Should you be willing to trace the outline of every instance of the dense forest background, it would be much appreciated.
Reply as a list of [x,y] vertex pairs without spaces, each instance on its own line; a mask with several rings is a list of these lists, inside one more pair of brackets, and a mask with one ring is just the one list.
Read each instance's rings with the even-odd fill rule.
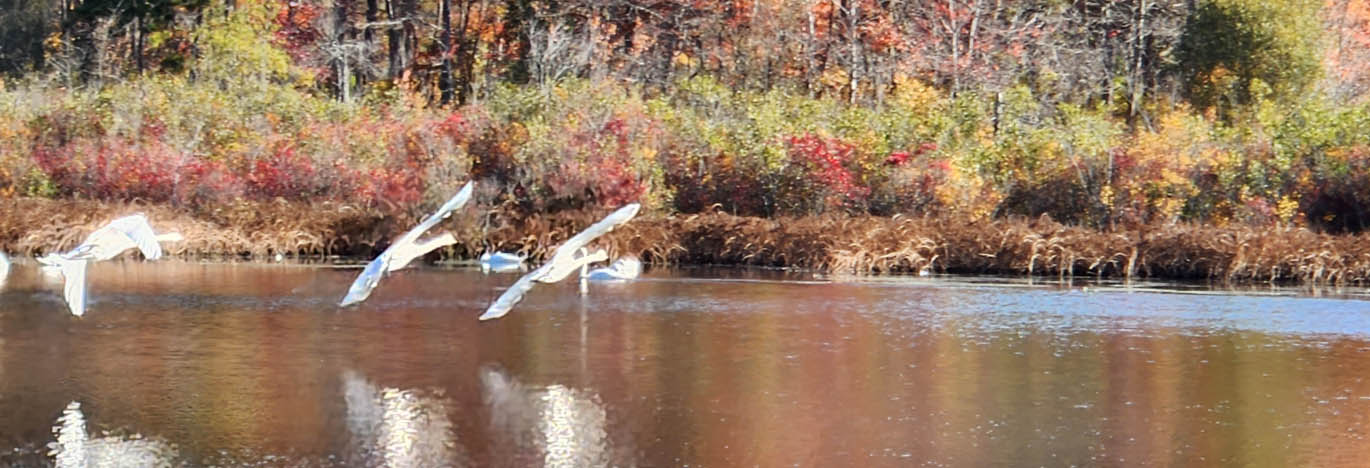
[[470,177],[482,181],[481,201],[530,212],[550,212],[642,200],[654,211],[680,214],[714,210],[761,216],[839,213],[984,218],[1037,215],[1103,229],[1176,222],[1301,226],[1335,232],[1364,230],[1370,222],[1370,0],[1083,0],[941,0],[935,1],[723,0],[497,1],[423,0],[0,0],[0,195],[148,201],[201,210],[237,200],[335,201],[405,211],[443,197]]

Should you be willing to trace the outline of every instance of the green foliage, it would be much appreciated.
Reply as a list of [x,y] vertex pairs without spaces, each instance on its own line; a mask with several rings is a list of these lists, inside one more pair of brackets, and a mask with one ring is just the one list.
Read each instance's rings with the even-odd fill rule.
[[1283,102],[1302,97],[1321,74],[1320,26],[1318,14],[1320,3],[1315,0],[1204,0],[1188,18],[1176,55],[1179,70],[1189,99],[1198,108],[1216,107],[1224,114],[1259,99],[1272,99]]

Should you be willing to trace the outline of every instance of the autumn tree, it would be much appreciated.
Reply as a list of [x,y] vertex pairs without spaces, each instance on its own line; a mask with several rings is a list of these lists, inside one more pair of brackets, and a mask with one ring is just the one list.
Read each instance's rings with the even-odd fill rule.
[[1370,89],[1370,0],[1327,0],[1323,9],[1323,18],[1329,38],[1324,59],[1328,82],[1326,88],[1332,96],[1341,100],[1349,100],[1364,96]]
[[1186,95],[1199,108],[1217,107],[1221,111],[1249,103],[1258,89],[1254,83],[1262,82],[1278,100],[1302,95],[1318,78],[1320,71],[1318,3],[1313,0],[1283,0],[1270,2],[1246,0],[1206,0],[1188,17],[1176,55],[1178,67]]

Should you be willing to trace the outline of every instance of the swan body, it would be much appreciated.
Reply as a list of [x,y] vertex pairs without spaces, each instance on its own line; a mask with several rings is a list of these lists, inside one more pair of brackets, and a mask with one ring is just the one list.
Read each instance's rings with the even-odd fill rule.
[[608,267],[593,269],[585,276],[592,281],[605,281],[628,280],[635,279],[641,274],[642,268],[641,261],[634,257],[625,257],[617,260]]
[[582,248],[579,253],[568,262],[554,265],[543,275],[534,280],[543,283],[553,283],[561,281],[577,270],[581,270],[581,276],[585,276],[589,264],[606,261],[608,258],[607,252],[603,249],[598,249],[592,252],[588,252],[586,248]]
[[478,319],[487,320],[501,317],[507,314],[537,282],[549,283],[559,281],[594,261],[603,261],[607,256],[594,260],[589,260],[600,255],[602,250],[589,255],[584,253],[585,246],[594,240],[633,218],[640,209],[640,204],[634,203],[622,207],[561,244],[546,263],[522,277],[511,286],[495,301],[487,309]]
[[487,273],[492,272],[498,273],[522,270],[525,256],[504,252],[485,252],[479,259],[480,264],[482,271]]
[[455,243],[455,238],[449,233],[423,241],[419,241],[420,236],[446,218],[454,211],[463,207],[470,200],[475,182],[468,182],[460,191],[445,203],[435,212],[424,219],[416,226],[397,239],[394,243],[368,264],[354,281],[339,305],[344,307],[358,303],[366,299],[379,283],[383,276],[403,268],[413,260],[441,247]]

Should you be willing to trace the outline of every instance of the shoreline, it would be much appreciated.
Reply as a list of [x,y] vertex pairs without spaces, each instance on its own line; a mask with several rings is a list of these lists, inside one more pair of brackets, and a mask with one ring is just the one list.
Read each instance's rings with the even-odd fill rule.
[[[1365,235],[1329,235],[1298,228],[1219,227],[1175,224],[1105,232],[1039,219],[966,220],[962,219],[856,216],[755,218],[719,213],[642,215],[598,241],[614,256],[634,254],[657,265],[768,267],[836,275],[935,274],[1114,279],[1201,280],[1210,282],[1339,285],[1370,285],[1370,239]],[[116,216],[141,211],[149,215],[155,230],[181,232],[187,241],[166,245],[168,255],[184,258],[215,258],[233,261],[271,260],[278,253],[290,258],[354,259],[363,264],[422,215],[391,213],[340,203],[241,202],[212,208],[183,208],[170,205],[28,198],[0,199],[0,248],[12,255],[31,256],[75,246],[91,231]],[[536,262],[562,241],[602,215],[605,210],[573,211],[517,217],[503,211],[467,209],[432,229],[430,235],[451,231],[458,243],[428,257],[429,261],[470,261],[487,249],[523,252]]]

